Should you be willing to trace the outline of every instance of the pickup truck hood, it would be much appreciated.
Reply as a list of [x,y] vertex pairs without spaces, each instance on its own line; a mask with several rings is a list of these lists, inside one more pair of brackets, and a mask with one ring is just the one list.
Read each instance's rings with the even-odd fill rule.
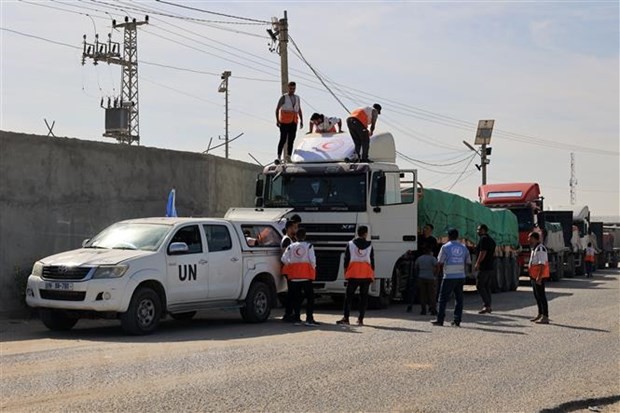
[[242,221],[263,221],[276,222],[283,218],[287,213],[291,212],[295,208],[229,208],[224,218],[226,219]]
[[82,248],[53,255],[40,260],[45,265],[84,266],[109,265],[113,265],[129,259],[150,255],[154,253],[150,251],[131,250],[105,249]]

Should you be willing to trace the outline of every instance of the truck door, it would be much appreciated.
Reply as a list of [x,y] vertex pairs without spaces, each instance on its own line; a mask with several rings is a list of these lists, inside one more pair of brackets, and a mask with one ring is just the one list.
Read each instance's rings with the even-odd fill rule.
[[[178,229],[168,244],[166,253],[168,286],[167,291],[167,298],[169,303],[204,301],[207,297],[208,279],[208,258],[201,234],[199,225],[188,225]],[[188,251],[177,253],[170,253],[170,245],[176,242],[182,242],[188,245]]]
[[240,246],[236,236],[234,237],[230,226],[223,224],[205,224],[203,227],[206,237],[209,253],[209,278],[208,299],[229,299],[238,298],[241,292],[242,280],[242,259]]
[[414,170],[402,170],[398,171],[374,172],[372,177],[371,202],[369,213],[369,221],[371,228],[371,238],[376,252],[376,272],[379,277],[390,277],[395,263],[399,256],[409,249],[417,249],[417,208],[416,175]]

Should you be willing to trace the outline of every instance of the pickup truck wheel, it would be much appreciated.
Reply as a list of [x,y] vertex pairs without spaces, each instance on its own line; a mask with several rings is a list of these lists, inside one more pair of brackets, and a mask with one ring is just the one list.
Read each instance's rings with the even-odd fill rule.
[[121,323],[123,330],[134,335],[141,335],[148,334],[154,331],[157,327],[161,318],[162,308],[160,297],[152,288],[142,287],[135,291],[132,298],[127,312],[121,314]]
[[181,321],[184,320],[190,320],[198,313],[195,311],[189,311],[191,312],[175,313],[171,313],[170,316],[175,320]]
[[57,310],[43,309],[39,312],[41,320],[45,326],[49,329],[53,331],[67,331],[74,327],[78,320],[78,318],[68,316],[66,312]]
[[252,284],[248,292],[245,302],[245,306],[241,310],[241,314],[244,321],[252,323],[264,322],[268,319],[271,311],[271,292],[269,286],[263,282],[257,282]]

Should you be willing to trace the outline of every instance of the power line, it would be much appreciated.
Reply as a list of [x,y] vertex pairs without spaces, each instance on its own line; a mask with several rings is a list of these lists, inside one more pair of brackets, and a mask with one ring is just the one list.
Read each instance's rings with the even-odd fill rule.
[[[471,164],[475,156],[475,154],[471,156],[470,160],[465,167],[459,176],[454,182],[447,190],[448,193],[461,179],[463,175],[467,170],[467,169]],[[472,173],[474,172],[476,171],[472,171]]]
[[205,13],[241,20],[266,24],[271,24],[270,21],[261,20],[250,18],[232,15],[201,9],[188,6],[180,4],[172,3],[167,1],[161,0],[155,0],[158,2],[172,6]]

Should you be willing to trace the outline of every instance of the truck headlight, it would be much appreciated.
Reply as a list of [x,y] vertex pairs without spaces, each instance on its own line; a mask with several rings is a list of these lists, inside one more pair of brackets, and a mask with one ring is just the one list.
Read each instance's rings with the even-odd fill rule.
[[35,262],[35,263],[32,270],[32,275],[39,277],[42,277],[43,267],[43,263],[39,262]]
[[123,276],[126,272],[128,268],[128,265],[104,265],[98,267],[95,272],[92,278],[94,279],[113,278],[119,278]]

